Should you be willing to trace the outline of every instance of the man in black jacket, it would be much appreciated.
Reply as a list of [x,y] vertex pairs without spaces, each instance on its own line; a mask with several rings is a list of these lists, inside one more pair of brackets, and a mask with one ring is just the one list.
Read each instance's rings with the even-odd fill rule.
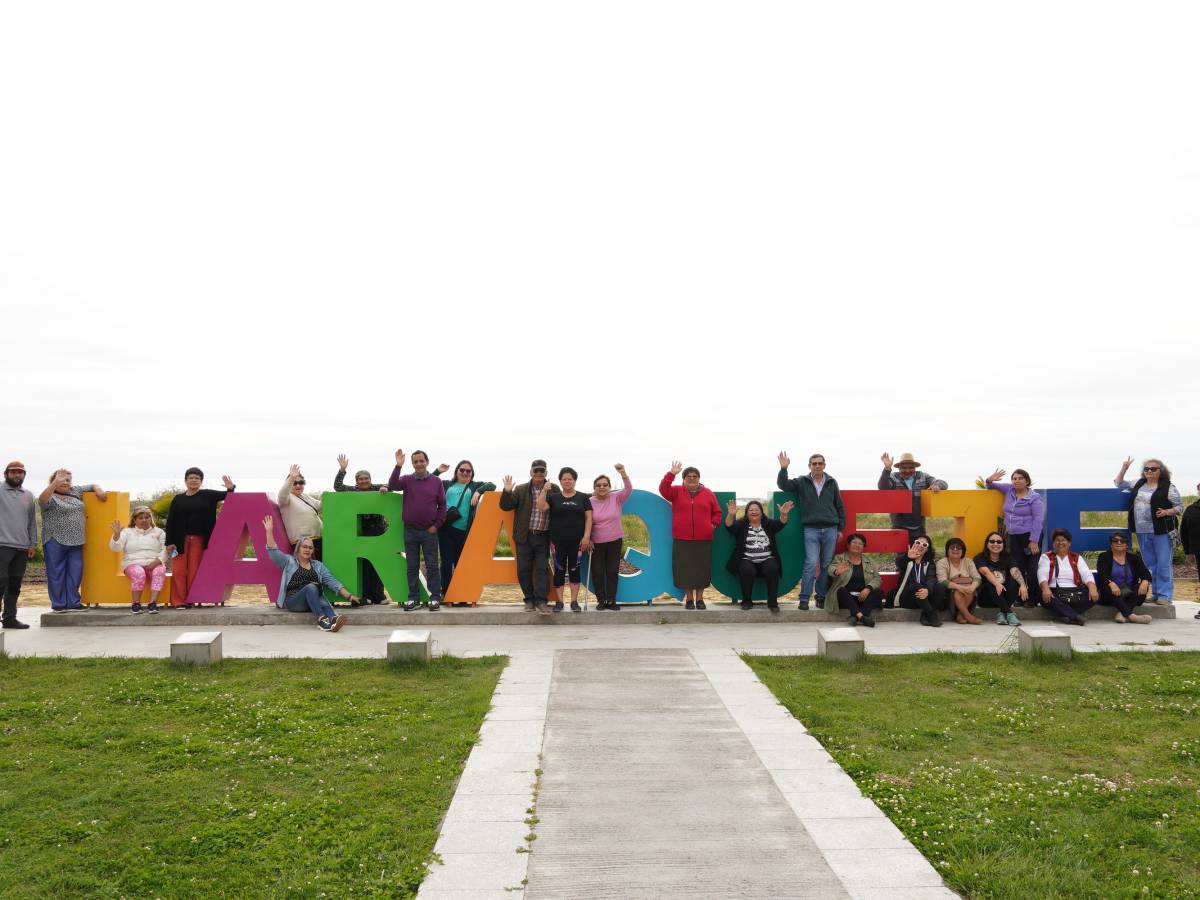
[[[1180,538],[1184,554],[1191,554],[1197,567],[1197,575],[1200,580],[1200,500],[1197,500],[1187,507],[1183,514],[1180,529]],[[1194,617],[1200,620],[1200,612]],[[1196,489],[1200,494],[1200,483]]]
[[536,610],[539,614],[548,615],[550,538],[548,514],[537,511],[537,498],[542,492],[559,493],[559,487],[547,481],[547,464],[545,460],[534,459],[530,469],[530,481],[514,487],[512,475],[504,475],[500,506],[503,511],[515,511],[512,537],[518,568],[518,579],[523,592],[526,610]]

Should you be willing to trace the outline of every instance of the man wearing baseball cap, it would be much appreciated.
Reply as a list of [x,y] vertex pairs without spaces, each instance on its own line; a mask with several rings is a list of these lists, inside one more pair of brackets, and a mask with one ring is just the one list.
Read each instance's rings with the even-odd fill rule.
[[3,598],[2,624],[4,629],[29,629],[29,625],[17,621],[17,602],[28,560],[33,558],[38,543],[34,495],[23,487],[26,471],[24,465],[18,461],[11,461],[5,468],[3,485],[0,489],[0,592]]
[[885,452],[881,457],[883,468],[877,487],[881,490],[908,490],[912,496],[912,511],[908,513],[894,513],[890,515],[892,529],[905,529],[908,533],[909,545],[918,536],[925,532],[925,520],[921,514],[920,497],[919,492],[926,489],[934,493],[948,489],[948,483],[929,473],[916,471],[922,466],[911,453],[903,453],[895,465],[896,471],[893,471],[893,459],[890,454]]
[[518,579],[523,592],[526,610],[536,610],[539,614],[548,615],[549,574],[548,570],[550,550],[549,527],[549,514],[537,510],[537,497],[548,488],[548,493],[559,493],[559,487],[547,481],[547,462],[536,458],[531,464],[530,472],[531,480],[514,488],[512,475],[504,476],[500,507],[506,511],[515,510],[512,539],[518,568]]

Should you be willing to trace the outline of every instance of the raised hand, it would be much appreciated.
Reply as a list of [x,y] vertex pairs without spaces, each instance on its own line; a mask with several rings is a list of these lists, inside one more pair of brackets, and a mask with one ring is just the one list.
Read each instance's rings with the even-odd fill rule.
[[787,451],[781,451],[778,455],[777,459],[781,468],[787,470],[790,466],[790,458],[786,452]]
[[262,524],[266,532],[269,534],[273,533],[273,516],[267,515],[262,519]]
[[503,490],[509,492],[513,490],[514,483],[512,475],[505,475],[502,480]]
[[1006,474],[1006,470],[997,467],[985,480],[988,482],[997,482],[1004,478]]
[[736,516],[737,508],[737,504],[735,499],[728,499],[726,506],[728,515],[732,516]]
[[234,489],[235,485],[228,475],[222,475],[222,482],[226,490],[231,491]]
[[343,473],[347,471],[348,467],[348,456],[344,454],[340,454],[337,458],[339,469]]
[[437,466],[436,470],[436,474],[442,474],[446,472],[450,468],[449,464],[442,463]]
[[297,480],[301,477],[301,473],[299,464],[292,464],[289,468],[289,480],[293,482]]
[[841,560],[836,566],[831,569],[832,573],[836,576],[840,576],[849,570],[849,563],[845,560]]
[[1121,469],[1123,473],[1127,471],[1133,463],[1134,461],[1132,457],[1127,457],[1122,464]]
[[614,466],[615,470],[622,476],[624,477],[626,473],[625,466],[621,463],[616,463]]
[[881,455],[881,461],[885,470],[890,470],[893,466],[893,458],[889,453],[885,452]]
[[115,520],[111,523],[113,538],[115,540],[120,538],[122,527],[119,521]]
[[402,467],[404,463],[405,459],[405,455],[403,449],[397,449],[395,452],[395,461],[397,466]]
[[61,487],[67,486],[70,482],[70,477],[65,469],[60,469],[55,471],[54,486],[56,492]]
[[548,479],[544,484],[540,492],[543,496],[547,496],[551,493],[552,484]]
[[683,465],[681,461],[676,460],[671,463],[670,471],[672,475],[678,475],[682,469]]
[[795,507],[795,501],[788,500],[780,505],[779,512],[784,515],[789,514],[791,510]]

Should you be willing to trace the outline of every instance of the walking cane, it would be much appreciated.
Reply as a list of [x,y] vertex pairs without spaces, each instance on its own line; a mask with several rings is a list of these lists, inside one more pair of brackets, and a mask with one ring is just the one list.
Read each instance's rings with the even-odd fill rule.
[[592,577],[592,552],[589,550],[587,554],[588,569],[587,578],[585,579],[584,590],[583,608],[586,612],[588,608],[588,596],[590,588],[590,584]]

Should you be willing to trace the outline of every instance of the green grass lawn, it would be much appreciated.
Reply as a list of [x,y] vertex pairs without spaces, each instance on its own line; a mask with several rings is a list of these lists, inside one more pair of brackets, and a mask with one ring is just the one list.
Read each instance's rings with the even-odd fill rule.
[[414,896],[453,790],[488,706],[504,660],[440,659],[430,664],[390,667],[381,660],[230,660],[211,670],[175,668],[163,660],[0,658],[0,894],[6,897],[81,897]]
[[1072,661],[1024,661],[1013,655],[961,655],[875,656],[849,667],[814,658],[748,657],[751,667],[940,872],[952,888],[976,898],[1198,897],[1200,884],[1200,656],[1192,653],[1078,653]]

